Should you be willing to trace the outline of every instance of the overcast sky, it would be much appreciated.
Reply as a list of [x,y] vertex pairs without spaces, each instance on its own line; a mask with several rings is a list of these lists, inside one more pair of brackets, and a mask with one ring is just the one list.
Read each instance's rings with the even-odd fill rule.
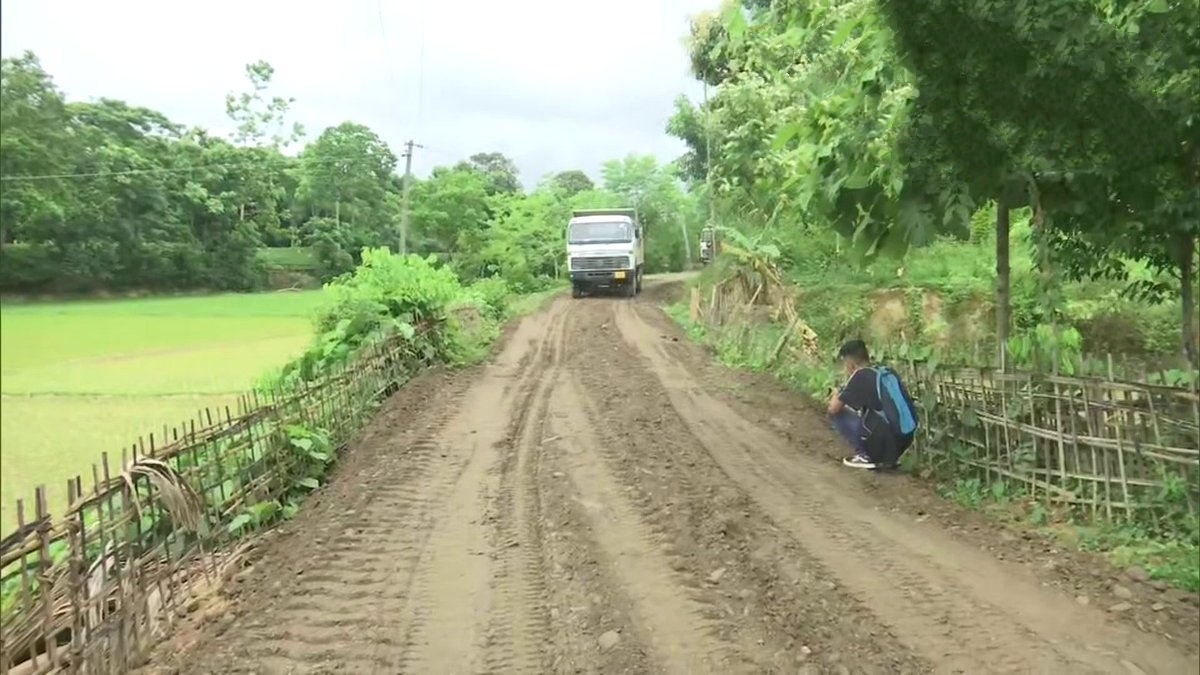
[[442,3],[427,0],[210,0],[195,3],[179,0],[4,0],[0,8],[0,49],[7,57],[31,48],[70,99],[109,97],[160,110],[177,122],[228,131],[224,94],[245,89],[244,64],[263,58],[276,68],[274,92],[296,98],[291,115],[314,136],[326,127],[350,120],[371,126],[399,154],[403,141],[411,137],[428,147],[414,153],[414,171],[424,176],[436,164],[449,164],[478,151],[501,151],[515,160],[528,187],[551,172],[579,167],[595,177],[603,161],[630,153],[654,153],[666,162],[678,156],[684,148],[663,131],[678,93],[699,96],[699,85],[690,77],[683,43],[689,14],[719,6],[719,0],[464,0]]

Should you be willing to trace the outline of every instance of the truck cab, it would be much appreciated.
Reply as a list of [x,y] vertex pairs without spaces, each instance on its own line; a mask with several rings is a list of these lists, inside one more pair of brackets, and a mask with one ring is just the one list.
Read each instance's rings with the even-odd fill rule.
[[702,229],[700,237],[700,262],[706,265],[710,263],[715,255],[715,230],[712,226],[707,226]]
[[577,298],[599,291],[615,291],[627,297],[633,297],[641,291],[643,281],[644,255],[644,232],[634,209],[596,209],[574,211],[567,228],[567,248],[568,268],[572,285],[573,297]]

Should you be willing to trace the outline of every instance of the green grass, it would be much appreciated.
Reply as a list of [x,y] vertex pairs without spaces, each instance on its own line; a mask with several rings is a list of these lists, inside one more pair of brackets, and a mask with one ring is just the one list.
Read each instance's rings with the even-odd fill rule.
[[564,291],[568,284],[560,283],[544,290],[524,295],[515,296],[510,300],[509,311],[510,315],[514,317],[523,316],[537,312],[557,294]]
[[1147,571],[1150,577],[1190,591],[1200,591],[1200,538],[1193,519],[1189,533],[1179,532],[1173,534],[1151,533],[1138,524],[1107,522],[1082,523],[1065,511],[1053,513],[1037,501],[1029,498],[1021,487],[1011,488],[1004,482],[995,482],[987,489],[979,478],[958,478],[942,477],[938,489],[942,496],[966,508],[981,511],[996,519],[1050,535],[1077,549],[1103,554],[1118,568],[1140,567]]
[[313,249],[309,247],[271,247],[269,248],[260,248],[257,253],[257,258],[269,267],[285,269],[313,269],[318,263]]
[[0,418],[0,527],[7,529],[15,523],[15,500],[30,498],[36,485],[47,485],[52,508],[60,510],[65,499],[65,481],[77,474],[90,475],[92,465],[106,451],[116,456],[140,436],[196,417],[198,409],[235,404],[237,394],[247,391],[262,373],[302,351],[312,340],[311,316],[321,293],[307,292],[34,304],[0,307],[0,392],[3,396],[3,414]]
[[45,303],[39,302],[0,306],[0,316],[57,315],[148,316],[184,317],[188,316],[259,317],[263,316],[301,318],[309,317],[320,303],[321,294],[314,291],[298,292],[273,292],[249,294],[234,293],[215,295],[105,300],[87,300]]

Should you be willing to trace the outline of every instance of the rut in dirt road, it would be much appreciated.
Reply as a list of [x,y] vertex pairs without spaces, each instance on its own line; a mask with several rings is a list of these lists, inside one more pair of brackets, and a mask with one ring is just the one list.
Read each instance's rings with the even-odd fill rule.
[[647,299],[558,299],[514,328],[491,363],[471,369],[422,375],[395,395],[344,460],[335,478],[266,547],[259,561],[235,586],[227,619],[201,629],[197,641],[175,656],[180,672],[331,673],[765,673],[769,672],[1196,673],[1199,663],[1165,642],[1115,624],[934,527],[877,509],[848,476],[746,419],[697,376],[698,353]]

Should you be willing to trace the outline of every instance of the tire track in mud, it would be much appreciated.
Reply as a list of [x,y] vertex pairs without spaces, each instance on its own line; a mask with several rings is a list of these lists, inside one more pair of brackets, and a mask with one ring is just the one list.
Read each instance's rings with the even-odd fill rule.
[[[547,577],[555,579],[548,597],[553,660],[546,672],[564,673],[640,673],[653,672],[649,665],[648,650],[630,627],[635,624],[633,602],[623,590],[612,566],[603,564],[604,555],[590,531],[592,524],[592,510],[598,506],[581,499],[574,483],[567,475],[568,467],[560,447],[554,440],[547,440],[539,480],[545,517],[543,528]],[[620,637],[616,644],[604,649],[599,643],[599,637],[611,631]]]
[[542,508],[538,480],[546,415],[552,385],[562,356],[569,305],[556,313],[537,351],[534,371],[523,389],[518,390],[515,411],[504,442],[498,447],[503,456],[497,469],[499,492],[492,508],[492,540],[495,553],[494,591],[499,599],[489,619],[487,672],[547,672],[547,656],[543,650],[549,631],[548,592],[543,564],[541,517]]
[[412,599],[402,672],[441,673],[516,671],[533,672],[542,664],[545,626],[540,549],[536,528],[536,486],[523,479],[522,471],[533,471],[532,463],[520,460],[530,445],[519,442],[530,420],[530,411],[538,407],[537,395],[545,389],[546,374],[557,359],[567,307],[561,301],[552,303],[550,310],[523,323],[511,340],[512,347],[474,385],[461,410],[439,439],[445,448],[467,449],[470,459],[434,525],[411,594]]
[[725,404],[703,390],[663,339],[663,331],[653,328],[641,314],[658,310],[627,305],[617,308],[616,323],[622,335],[646,357],[682,419],[735,483],[751,494],[773,520],[807,546],[859,600],[867,604],[905,642],[945,672],[1046,672],[1157,673],[1196,672],[1197,665],[1158,639],[1110,629],[1102,618],[1009,572],[989,556],[959,544],[944,533],[898,519],[853,500],[851,492],[856,489],[836,468],[791,451],[780,439],[746,421]]
[[596,439],[590,420],[601,420],[582,397],[576,379],[564,374],[557,380],[548,431],[553,439],[553,451],[557,453],[574,488],[576,499],[588,514],[592,538],[612,573],[612,578],[631,608],[632,624],[629,628],[651,653],[657,672],[682,673],[728,671],[719,664],[728,658],[698,603],[694,601],[662,551],[662,546],[643,523],[621,487],[606,468],[604,445]]
[[905,649],[865,608],[829,582],[831,575],[788,536],[773,525],[749,497],[730,482],[670,404],[667,393],[636,345],[625,343],[614,324],[615,314],[630,303],[618,300],[580,317],[571,344],[578,356],[568,366],[587,419],[596,420],[594,447],[649,530],[673,572],[673,578],[704,618],[700,624],[712,633],[707,642],[722,641],[722,648],[714,649],[725,662],[693,672],[923,672],[931,669]]
[[[308,504],[288,532],[279,537],[247,577],[265,586],[245,596],[240,617],[211,634],[199,659],[186,661],[182,672],[388,672],[538,672],[544,659],[545,591],[536,531],[524,525],[536,522],[537,505],[532,462],[520,466],[527,478],[516,480],[517,465],[504,460],[514,434],[528,427],[526,413],[534,393],[544,390],[547,369],[558,357],[567,305],[561,303],[520,323],[497,356],[472,383],[466,373],[454,385],[422,394],[420,377],[398,398],[416,399],[414,428],[402,432],[404,420],[384,415],[359,439],[367,445],[348,456],[356,472],[343,472],[329,488],[325,504]],[[522,525],[511,549],[506,523],[516,517]],[[512,513],[509,505],[520,505],[521,516]]]
[[359,484],[358,496],[344,495],[344,507],[331,502],[329,510],[296,524],[316,524],[307,545],[317,548],[308,560],[288,559],[286,547],[276,556],[267,555],[248,577],[248,584],[259,587],[260,597],[251,598],[254,612],[243,615],[225,633],[234,643],[226,648],[222,639],[185,672],[365,672],[393,669],[398,665],[389,656],[404,632],[398,620],[406,603],[405,580],[411,577],[423,541],[421,522],[441,499],[436,487],[449,485],[444,476],[452,464],[441,461],[436,435],[464,394],[460,389],[436,400],[442,405],[420,425],[405,453],[377,454],[377,463],[360,462],[358,474],[342,477]]

